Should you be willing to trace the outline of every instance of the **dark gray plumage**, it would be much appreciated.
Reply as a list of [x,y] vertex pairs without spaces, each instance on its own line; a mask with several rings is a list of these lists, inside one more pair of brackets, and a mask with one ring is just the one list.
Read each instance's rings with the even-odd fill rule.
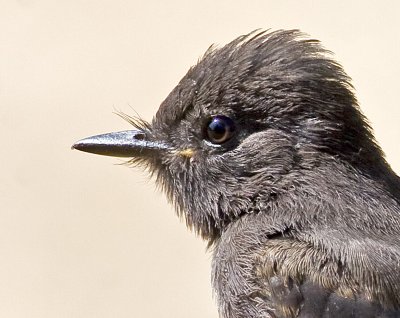
[[109,134],[87,138],[73,145],[80,150],[109,155],[132,156],[131,164],[144,164],[156,178],[190,228],[207,240],[213,252],[212,278],[221,317],[400,317],[400,182],[387,163],[364,117],[359,110],[349,79],[342,68],[316,40],[310,40],[297,30],[269,32],[254,32],[238,38],[220,49],[211,47],[197,65],[190,70],[162,104],[151,124],[133,118],[129,119],[138,129],[123,135]]

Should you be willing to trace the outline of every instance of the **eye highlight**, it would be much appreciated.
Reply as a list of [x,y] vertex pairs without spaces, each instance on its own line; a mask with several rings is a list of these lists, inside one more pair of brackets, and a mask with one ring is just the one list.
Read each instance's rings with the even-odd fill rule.
[[207,139],[211,142],[215,144],[221,144],[229,140],[233,135],[235,131],[235,124],[231,118],[222,115],[213,116],[208,123],[205,131]]

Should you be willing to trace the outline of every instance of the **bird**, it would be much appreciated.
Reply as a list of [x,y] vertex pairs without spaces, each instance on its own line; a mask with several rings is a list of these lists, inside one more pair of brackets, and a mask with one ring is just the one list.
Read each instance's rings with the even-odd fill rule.
[[332,53],[317,40],[297,29],[291,30],[256,30],[238,37],[224,46],[212,45],[164,100],[150,123],[137,116],[122,115],[134,129],[89,137],[76,142],[71,148],[96,154],[129,158],[127,163],[146,169],[153,176],[189,229],[206,241],[212,254],[211,279],[220,318],[311,318],[324,317],[391,318],[400,316],[400,180],[388,163],[374,136],[372,128],[360,109],[351,80]]

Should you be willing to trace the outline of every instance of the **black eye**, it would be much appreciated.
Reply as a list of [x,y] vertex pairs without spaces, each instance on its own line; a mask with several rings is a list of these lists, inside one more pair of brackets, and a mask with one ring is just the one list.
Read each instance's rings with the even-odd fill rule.
[[228,117],[222,115],[218,115],[213,117],[206,127],[206,131],[207,139],[211,142],[215,144],[221,144],[229,140],[233,136],[235,129],[235,125],[232,119]]

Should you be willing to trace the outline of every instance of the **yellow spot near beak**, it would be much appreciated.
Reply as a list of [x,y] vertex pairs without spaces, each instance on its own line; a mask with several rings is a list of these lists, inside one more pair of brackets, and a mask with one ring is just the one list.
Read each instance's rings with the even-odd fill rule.
[[192,158],[192,157],[194,154],[194,150],[190,148],[186,148],[188,149],[181,150],[177,152],[180,155],[188,158]]

